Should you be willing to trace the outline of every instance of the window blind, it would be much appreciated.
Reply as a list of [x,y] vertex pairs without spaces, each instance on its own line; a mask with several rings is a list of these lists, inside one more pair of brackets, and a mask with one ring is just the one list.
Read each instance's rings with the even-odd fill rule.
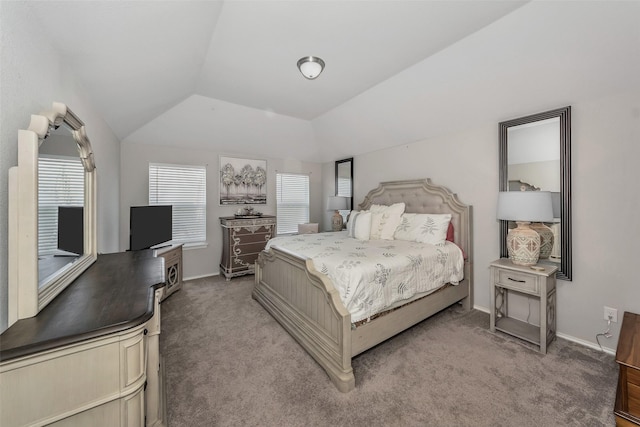
[[[337,195],[348,197],[351,197],[351,179],[343,177],[338,177],[338,191]],[[347,218],[352,209],[355,209],[350,206],[351,199],[349,199],[349,209],[343,210],[339,210],[340,215],[342,215],[344,223],[347,223]]]
[[39,157],[38,163],[38,256],[55,254],[57,250],[58,226],[58,206],[84,206],[84,169],[79,158],[71,157]]
[[342,177],[338,177],[338,191],[337,195],[349,197],[351,196],[351,179],[349,178]]
[[298,229],[298,224],[309,223],[309,175],[278,173],[276,178],[277,218],[277,234],[287,234],[296,233]]
[[192,166],[149,163],[149,205],[172,205],[172,232],[173,242],[180,243],[204,243],[206,239],[206,168],[202,166]]

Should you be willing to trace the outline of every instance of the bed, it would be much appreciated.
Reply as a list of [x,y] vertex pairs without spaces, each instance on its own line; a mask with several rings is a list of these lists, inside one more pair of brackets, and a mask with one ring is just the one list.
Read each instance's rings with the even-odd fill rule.
[[452,214],[453,240],[464,252],[463,279],[456,285],[446,285],[425,296],[419,294],[384,312],[363,322],[352,323],[351,315],[343,303],[337,290],[330,278],[316,269],[313,260],[276,246],[261,252],[256,262],[255,283],[252,295],[294,338],[323,368],[339,391],[347,392],[355,388],[355,378],[351,363],[353,357],[397,334],[453,304],[460,303],[465,310],[473,308],[471,206],[462,204],[454,193],[444,187],[432,184],[429,179],[419,180],[383,182],[368,194],[358,208],[365,211],[375,204],[387,206],[404,201],[406,213]]

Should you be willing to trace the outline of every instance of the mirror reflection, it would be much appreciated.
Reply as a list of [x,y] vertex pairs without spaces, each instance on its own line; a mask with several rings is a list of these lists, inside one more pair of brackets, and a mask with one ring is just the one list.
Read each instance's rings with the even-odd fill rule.
[[38,288],[42,289],[61,273],[70,268],[84,253],[84,233],[83,210],[85,193],[84,186],[85,171],[80,159],[76,142],[69,128],[63,125],[50,133],[40,146],[38,160]]
[[344,219],[344,223],[346,224],[348,215],[353,207],[353,158],[348,158],[346,159],[335,161],[335,195],[338,196],[346,197],[348,201],[348,209],[346,210],[339,211]]
[[[511,127],[507,131],[507,137],[508,191],[548,191],[559,196],[560,192],[560,163],[559,118],[553,118]],[[559,244],[561,234],[560,213],[558,209],[554,214],[554,221],[549,223],[535,223],[530,226],[539,233],[541,238],[540,263],[560,263],[561,257]],[[508,229],[515,228],[515,223],[509,222]]]
[[[500,123],[500,191],[547,191],[552,193],[554,220],[548,223],[535,223],[530,226],[540,233],[541,241],[540,263],[552,263],[559,266],[557,278],[565,280],[571,280],[572,269],[571,248],[570,141],[570,107],[565,107]],[[501,228],[501,257],[507,257],[506,236],[509,229],[515,226],[502,220]]]

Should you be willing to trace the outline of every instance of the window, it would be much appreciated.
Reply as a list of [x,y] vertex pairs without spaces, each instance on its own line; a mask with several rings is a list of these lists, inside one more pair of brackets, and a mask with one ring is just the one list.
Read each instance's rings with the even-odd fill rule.
[[38,160],[38,252],[39,256],[56,254],[58,250],[58,206],[77,206],[82,207],[84,203],[84,168],[79,158],[67,157],[45,157],[41,155]]
[[206,168],[202,166],[192,166],[149,163],[149,205],[172,205],[173,225],[172,230],[173,242],[189,244],[205,243],[206,239]]
[[278,173],[276,185],[277,207],[277,235],[286,234],[297,233],[298,224],[309,223],[309,175]]

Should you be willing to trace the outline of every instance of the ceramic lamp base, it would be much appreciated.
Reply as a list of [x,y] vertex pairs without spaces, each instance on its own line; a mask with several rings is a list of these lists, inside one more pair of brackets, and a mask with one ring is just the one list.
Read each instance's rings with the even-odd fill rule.
[[344,224],[342,215],[340,214],[338,210],[337,209],[332,217],[332,231],[337,232],[342,230],[343,228],[343,224]]
[[538,233],[540,237],[540,250],[539,259],[547,259],[551,255],[554,244],[554,234],[551,228],[542,223],[532,223],[529,227]]
[[516,222],[517,228],[510,230],[507,236],[507,247],[509,257],[514,264],[527,266],[536,264],[539,258],[540,248],[540,235],[529,227],[529,222]]

